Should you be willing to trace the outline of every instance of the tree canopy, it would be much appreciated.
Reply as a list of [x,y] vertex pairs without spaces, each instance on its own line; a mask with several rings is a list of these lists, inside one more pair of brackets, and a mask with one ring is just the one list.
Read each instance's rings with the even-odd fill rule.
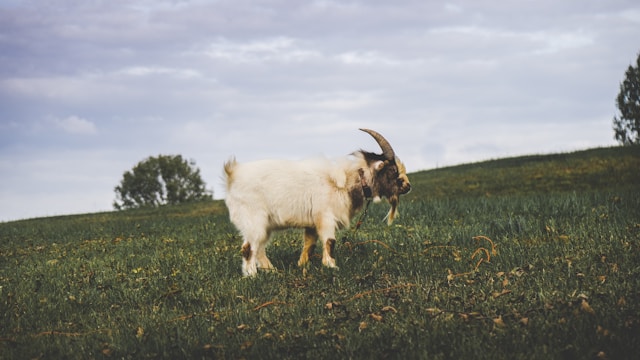
[[177,204],[186,202],[212,199],[212,192],[206,190],[206,185],[200,175],[200,170],[195,166],[195,162],[184,160],[181,155],[160,155],[156,157],[150,157],[140,162],[130,171],[125,172],[120,184],[115,187],[116,199],[113,204],[116,210],[143,207],[155,207],[167,204]]
[[625,79],[620,86],[620,91],[616,99],[617,106],[620,112],[620,116],[614,116],[613,122],[613,126],[615,134],[615,139],[623,145],[629,145],[640,144],[640,52],[636,61],[636,66],[629,66],[625,74]]

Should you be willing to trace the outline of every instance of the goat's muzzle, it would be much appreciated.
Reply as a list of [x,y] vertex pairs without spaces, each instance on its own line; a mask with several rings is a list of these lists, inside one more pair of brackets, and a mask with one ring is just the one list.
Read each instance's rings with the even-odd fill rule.
[[410,192],[411,190],[411,185],[407,178],[406,174],[402,174],[399,178],[398,176],[397,182],[399,190],[399,194],[406,194]]

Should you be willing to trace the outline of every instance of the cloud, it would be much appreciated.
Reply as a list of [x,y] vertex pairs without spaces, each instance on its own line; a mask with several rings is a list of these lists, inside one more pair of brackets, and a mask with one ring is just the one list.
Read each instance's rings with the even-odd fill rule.
[[399,60],[393,59],[382,54],[376,51],[350,51],[337,55],[336,57],[339,61],[344,63],[348,65],[375,65],[388,66],[401,65],[405,62]]
[[306,49],[297,44],[298,41],[289,37],[274,37],[244,42],[233,42],[223,38],[218,39],[207,46],[204,53],[212,58],[235,62],[250,63],[274,61],[287,63],[292,62],[300,62],[321,56],[317,51]]
[[[16,173],[16,177],[0,177],[0,221],[15,217],[16,202],[45,204],[23,214],[48,214],[97,209],[72,201],[60,201],[58,194],[77,199],[92,197],[100,209],[109,210],[118,177],[141,159],[156,154],[179,154],[196,160],[208,185],[215,187],[216,197],[222,196],[221,163],[233,154],[243,161],[266,157],[301,158],[320,155],[340,156],[360,148],[376,150],[376,145],[356,128],[370,127],[386,135],[411,171],[495,157],[612,145],[611,118],[615,112],[615,97],[626,68],[636,58],[640,8],[635,0],[503,2],[492,0],[458,0],[441,3],[415,0],[383,1],[343,1],[157,0],[75,2],[70,0],[53,0],[47,8],[34,0],[0,4],[0,149],[0,171]],[[93,181],[95,158],[99,162],[102,181]],[[30,185],[44,189],[34,199]]]
[[46,103],[51,102],[52,106],[69,105],[76,106],[83,103],[93,103],[104,102],[105,99],[110,99],[131,95],[131,89],[126,87],[123,83],[119,83],[91,74],[80,73],[80,74],[40,76],[10,77],[3,80],[0,84],[0,90],[12,97],[21,97],[39,103],[45,102]]
[[62,119],[57,119],[55,118],[51,120],[54,125],[58,128],[70,134],[85,135],[94,135],[98,133],[96,125],[92,122],[86,119],[73,115]]
[[132,66],[134,67],[129,67],[116,71],[115,74],[119,74],[131,76],[150,76],[154,75],[167,76],[173,77],[181,79],[186,79],[195,78],[203,75],[198,71],[193,69],[185,69],[171,68],[155,66]]

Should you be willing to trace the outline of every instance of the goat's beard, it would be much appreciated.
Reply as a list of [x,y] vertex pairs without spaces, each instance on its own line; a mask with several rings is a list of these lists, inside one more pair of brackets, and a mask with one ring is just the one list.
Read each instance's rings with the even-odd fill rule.
[[388,201],[390,205],[390,209],[388,213],[385,218],[387,219],[387,224],[390,225],[392,224],[395,218],[395,217],[399,215],[399,213],[397,209],[399,203],[399,199],[398,195],[394,195],[390,197],[389,196]]

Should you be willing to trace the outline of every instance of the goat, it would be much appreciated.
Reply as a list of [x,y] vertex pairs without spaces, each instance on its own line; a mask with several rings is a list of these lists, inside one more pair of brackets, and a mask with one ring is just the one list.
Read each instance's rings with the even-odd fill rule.
[[289,228],[304,228],[304,245],[298,264],[301,268],[306,266],[319,238],[323,244],[322,265],[333,268],[337,266],[334,256],[335,234],[336,228],[348,228],[352,219],[363,207],[365,200],[373,199],[376,203],[385,197],[391,206],[386,220],[390,226],[396,216],[400,195],[408,193],[411,189],[405,166],[396,156],[390,144],[381,134],[369,129],[360,129],[373,137],[382,149],[382,154],[359,150],[349,156],[333,160],[319,159],[298,161],[278,160],[265,160],[241,163],[232,158],[224,164],[226,187],[226,203],[231,221],[243,236],[243,244],[241,248],[243,276],[254,276],[260,268],[270,270],[275,269],[266,255],[266,249],[273,231]]

